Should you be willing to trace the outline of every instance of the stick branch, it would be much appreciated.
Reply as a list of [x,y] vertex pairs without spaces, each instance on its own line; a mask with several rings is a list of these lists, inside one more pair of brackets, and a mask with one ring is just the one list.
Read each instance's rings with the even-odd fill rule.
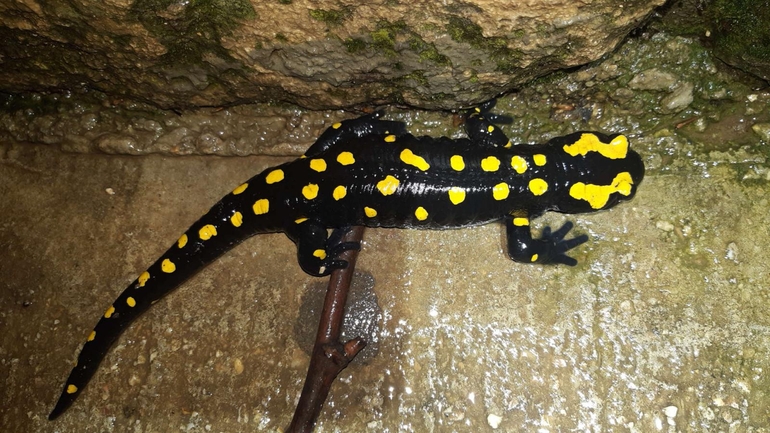
[[[320,320],[317,334],[304,386],[291,423],[286,433],[311,433],[327,397],[333,381],[367,343],[362,338],[356,338],[343,343],[339,341],[344,314],[344,309],[359,250],[349,250],[342,253],[339,258],[348,262],[347,268],[334,270],[331,275]],[[344,235],[341,242],[361,242],[365,227],[355,226]]]

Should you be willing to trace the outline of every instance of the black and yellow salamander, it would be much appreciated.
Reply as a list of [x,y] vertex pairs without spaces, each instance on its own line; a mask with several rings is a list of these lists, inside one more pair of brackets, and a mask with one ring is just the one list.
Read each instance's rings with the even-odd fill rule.
[[458,228],[505,220],[508,254],[515,262],[576,265],[576,261],[565,253],[588,240],[586,235],[564,240],[573,225],[569,222],[554,232],[546,228],[539,239],[531,237],[530,220],[548,211],[583,213],[607,209],[633,197],[644,175],[644,164],[623,135],[580,132],[553,139],[542,145],[512,145],[487,112],[490,105],[472,111],[465,119],[466,139],[415,137],[407,132],[402,122],[381,120],[382,111],[331,125],[300,159],[267,169],[234,189],[185,232],[169,250],[128,286],[105,312],[89,335],[49,420],[60,416],[82,391],[115,340],[136,317],[199,270],[242,241],[259,233],[284,232],[297,244],[299,266],[310,275],[323,276],[348,264],[338,259],[340,252],[360,246],[340,241],[344,228],[355,226],[436,229]]

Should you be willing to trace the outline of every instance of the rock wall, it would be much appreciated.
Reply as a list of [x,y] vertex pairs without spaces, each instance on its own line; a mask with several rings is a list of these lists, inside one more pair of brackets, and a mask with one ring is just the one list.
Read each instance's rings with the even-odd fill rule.
[[0,91],[19,93],[28,91],[97,90],[113,96],[148,102],[162,108],[187,108],[261,102],[287,102],[315,110],[381,103],[400,103],[426,108],[451,108],[478,103],[555,70],[577,66],[602,58],[665,0],[600,0],[580,2],[561,0],[435,2],[431,0],[394,0],[376,3],[342,0],[333,3],[302,0],[192,0],[188,1],[156,0],[92,0],[50,1],[20,0],[0,7]]

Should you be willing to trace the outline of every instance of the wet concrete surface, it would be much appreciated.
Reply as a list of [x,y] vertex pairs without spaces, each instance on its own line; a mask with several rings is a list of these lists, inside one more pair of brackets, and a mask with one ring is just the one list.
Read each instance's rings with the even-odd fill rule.
[[[358,269],[372,274],[380,309],[379,352],[369,361],[352,365],[336,381],[316,431],[459,432],[499,431],[770,432],[770,260],[767,215],[770,192],[766,180],[745,181],[729,163],[683,165],[674,171],[656,171],[654,162],[635,200],[607,212],[576,217],[576,234],[587,233],[591,240],[571,253],[580,261],[576,268],[512,264],[503,250],[503,228],[497,225],[442,232],[385,229],[367,230]],[[278,431],[289,424],[309,360],[296,338],[303,297],[317,280],[300,272],[293,244],[282,234],[258,236],[240,245],[156,305],[124,333],[78,401],[56,422],[46,420],[85,337],[113,299],[217,200],[253,174],[283,159],[259,157],[247,158],[71,155],[44,146],[3,146],[0,164],[0,257],[1,398],[0,425],[7,432],[223,432]],[[564,217],[550,215],[535,224],[560,225]]]

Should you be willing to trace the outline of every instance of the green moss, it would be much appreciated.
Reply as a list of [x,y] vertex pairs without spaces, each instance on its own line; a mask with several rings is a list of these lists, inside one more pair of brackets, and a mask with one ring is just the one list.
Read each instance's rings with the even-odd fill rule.
[[649,20],[648,28],[652,31],[663,31],[679,36],[698,37],[702,37],[707,30],[706,21],[703,16],[703,9],[707,0],[671,1],[656,9],[656,13],[654,17]]
[[405,32],[407,27],[404,21],[391,22],[384,20],[377,23],[376,31],[370,32],[370,36],[372,40],[371,46],[380,52],[390,57],[394,57],[397,55],[396,48],[396,40],[399,35]]
[[232,59],[220,43],[222,38],[232,33],[238,27],[240,20],[253,19],[257,16],[249,0],[190,0],[184,8],[174,9],[178,2],[171,0],[136,0],[131,7],[129,16],[140,23],[167,48],[168,52],[165,56],[169,63],[176,64],[200,63],[203,53],[212,52],[224,58]]
[[396,55],[395,46],[395,39],[393,34],[386,29],[378,29],[370,33],[372,40],[372,46],[383,53],[388,56],[394,57]]
[[455,100],[457,95],[439,92],[437,93],[433,93],[431,94],[429,99],[432,101],[436,101],[437,103],[438,101]]
[[429,82],[425,75],[425,70],[416,70],[412,72],[401,77],[399,81],[406,81],[413,80],[423,86],[428,86]]
[[512,31],[511,37],[515,39],[519,39],[523,38],[526,34],[526,32],[522,29],[520,29],[513,32]]
[[325,23],[329,27],[337,27],[341,25],[349,16],[350,12],[335,10],[311,9],[309,12],[310,17],[315,20]]
[[352,54],[358,53],[364,51],[367,47],[367,43],[363,40],[359,38],[347,38],[343,43],[349,53],[354,53]]
[[746,0],[714,0],[705,12],[711,19],[713,27],[713,37],[720,51],[739,56],[748,56],[763,61],[770,61],[770,15],[770,2],[766,1]]
[[288,38],[282,33],[276,33],[275,37],[279,42],[283,42],[284,43],[288,42]]
[[[428,43],[417,33],[409,28],[404,21],[391,22],[384,20],[377,23],[377,29],[370,33],[371,40],[370,47],[390,57],[396,57],[398,53],[398,46],[399,40],[405,41],[408,49],[418,54],[423,61],[430,61],[440,65],[450,65],[451,63],[448,57],[440,53],[433,43]],[[357,40],[354,46],[351,42],[345,41],[349,51],[352,49],[362,49],[360,44]]]
[[424,41],[420,38],[412,37],[414,38],[410,38],[407,42],[409,49],[413,51],[418,52],[424,44]]
[[478,75],[476,70],[471,70],[471,75],[469,79],[470,82],[473,83],[478,83],[479,81]]
[[418,34],[411,34],[408,41],[408,45],[411,50],[419,54],[421,61],[430,61],[443,66],[449,66],[451,63],[448,57],[440,53],[433,43],[427,43]]
[[496,64],[496,69],[502,72],[509,73],[517,69],[517,65],[521,57],[520,53],[512,49],[508,48],[507,40],[501,37],[484,37],[480,26],[465,17],[450,17],[446,30],[450,37],[457,42],[466,43],[474,47],[485,51]]
[[567,77],[567,73],[563,70],[558,70],[548,74],[537,77],[530,81],[530,86],[534,87],[537,86],[548,86],[554,83]]

